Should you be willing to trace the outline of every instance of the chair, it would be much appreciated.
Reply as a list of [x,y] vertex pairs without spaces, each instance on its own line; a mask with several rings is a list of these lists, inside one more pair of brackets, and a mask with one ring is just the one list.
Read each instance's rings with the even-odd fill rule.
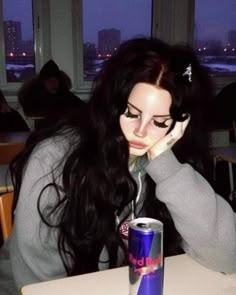
[[227,163],[228,167],[230,190],[229,200],[232,201],[234,189],[234,180],[233,169],[232,165],[236,164],[236,147],[230,140],[230,133],[232,129],[228,129],[226,128],[224,129],[216,129],[211,131],[210,136],[210,147],[211,153],[213,157],[214,171],[214,181],[216,181],[216,170],[217,162],[220,161],[224,161]]
[[12,229],[12,220],[11,211],[13,200],[13,192],[8,192],[10,193],[7,193],[0,195],[0,224],[2,232],[3,238],[5,241],[10,234]]
[[235,143],[236,141],[236,120],[233,120],[233,139]]
[[230,145],[230,129],[215,129],[210,132],[210,147],[214,148],[221,147],[225,147]]
[[24,149],[25,144],[23,143],[9,143],[11,142],[4,144],[0,144],[0,165],[9,164],[14,157]]

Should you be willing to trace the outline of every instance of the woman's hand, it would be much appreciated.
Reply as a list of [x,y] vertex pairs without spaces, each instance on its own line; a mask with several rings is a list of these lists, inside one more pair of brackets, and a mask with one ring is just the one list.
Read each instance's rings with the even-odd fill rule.
[[172,148],[175,143],[182,137],[188,124],[190,120],[190,116],[188,116],[188,118],[182,122],[176,122],[176,123],[172,131],[164,136],[164,137],[151,147],[149,151],[147,152],[149,160],[153,160],[154,159],[161,154],[167,150]]

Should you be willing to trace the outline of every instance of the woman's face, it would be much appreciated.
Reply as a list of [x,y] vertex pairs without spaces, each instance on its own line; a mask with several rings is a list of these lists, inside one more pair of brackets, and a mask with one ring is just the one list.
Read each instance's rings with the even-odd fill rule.
[[120,126],[129,144],[130,155],[135,156],[142,156],[167,133],[173,121],[170,116],[169,112],[171,103],[172,102],[170,93],[167,91],[150,84],[144,83],[137,83],[133,88],[129,96],[126,112],[120,116]]

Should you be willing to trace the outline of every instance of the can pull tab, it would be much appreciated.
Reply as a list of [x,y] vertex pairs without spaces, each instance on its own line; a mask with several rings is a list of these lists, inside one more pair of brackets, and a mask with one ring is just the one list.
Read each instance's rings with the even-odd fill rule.
[[141,228],[150,228],[148,224],[144,223],[137,223],[137,226]]

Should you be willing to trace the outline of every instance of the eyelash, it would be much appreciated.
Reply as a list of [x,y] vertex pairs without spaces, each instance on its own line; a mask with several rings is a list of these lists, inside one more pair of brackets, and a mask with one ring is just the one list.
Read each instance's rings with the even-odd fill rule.
[[162,122],[154,121],[156,120],[153,121],[155,126],[159,127],[160,128],[166,128],[169,126],[165,124],[167,123],[166,122],[170,119],[166,119],[166,120]]
[[138,115],[134,114],[131,113],[129,109],[127,109],[124,114],[127,118],[138,118],[139,117],[139,113]]
[[[161,122],[159,122],[155,120],[153,120],[154,125],[160,128],[166,128],[169,126],[165,124],[167,123],[166,122],[171,119],[166,119],[165,121]],[[124,114],[127,118],[137,118],[141,115],[132,114],[128,108]]]

